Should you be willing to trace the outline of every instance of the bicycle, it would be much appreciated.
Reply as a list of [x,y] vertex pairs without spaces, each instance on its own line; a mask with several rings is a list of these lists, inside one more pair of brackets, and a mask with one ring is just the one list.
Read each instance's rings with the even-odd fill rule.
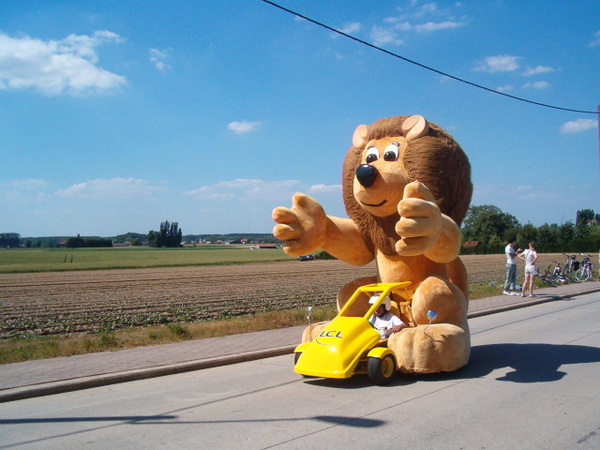
[[557,280],[560,284],[567,284],[569,283],[568,279],[564,276],[562,272],[561,263],[557,261],[552,261],[556,264],[553,271],[552,272],[552,277]]
[[591,255],[580,254],[583,256],[582,263],[582,267],[574,275],[581,281],[587,281],[592,278],[593,274],[593,265],[591,259]]
[[573,283],[577,283],[581,281],[576,277],[576,272],[579,268],[580,263],[576,259],[576,255],[568,255],[564,253],[562,254],[568,257],[561,272],[561,276],[569,282]]
[[542,274],[537,268],[537,272],[536,274],[540,281],[548,286],[552,287],[556,287],[560,285],[560,284],[557,280],[553,279],[550,275],[550,271],[551,265],[547,269],[545,274]]
[[564,266],[563,271],[565,274],[569,274],[577,272],[577,271],[580,267],[580,263],[581,262],[577,261],[577,255],[568,255],[564,253],[562,255],[567,256],[567,259]]

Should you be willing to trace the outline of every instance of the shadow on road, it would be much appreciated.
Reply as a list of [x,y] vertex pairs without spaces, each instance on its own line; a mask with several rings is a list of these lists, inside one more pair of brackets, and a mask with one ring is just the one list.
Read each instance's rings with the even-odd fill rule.
[[508,368],[515,369],[496,379],[498,380],[520,383],[532,383],[556,381],[562,379],[568,372],[558,370],[570,364],[595,363],[600,362],[600,348],[574,345],[536,344],[538,343],[522,344],[508,343],[504,344],[492,344],[473,347],[469,364],[458,371],[447,375],[453,378],[476,378],[488,375],[497,369]]

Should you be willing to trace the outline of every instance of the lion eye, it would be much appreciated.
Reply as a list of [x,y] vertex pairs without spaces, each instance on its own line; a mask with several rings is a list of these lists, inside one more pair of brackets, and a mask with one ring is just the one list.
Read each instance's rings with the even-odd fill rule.
[[396,161],[398,160],[399,152],[399,143],[395,142],[394,142],[388,146],[385,150],[384,155],[383,157],[385,161]]
[[379,153],[378,149],[374,146],[372,146],[367,149],[366,161],[367,165],[379,159]]

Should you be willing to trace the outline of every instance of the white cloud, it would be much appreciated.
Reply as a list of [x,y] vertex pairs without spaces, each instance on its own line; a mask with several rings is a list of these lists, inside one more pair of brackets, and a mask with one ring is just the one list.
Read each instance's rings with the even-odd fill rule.
[[32,190],[40,188],[46,185],[47,183],[46,181],[39,179],[23,179],[21,180],[13,180],[6,182],[0,184],[0,188],[10,188],[26,190]]
[[18,180],[12,180],[0,183],[0,203],[9,203],[18,202],[24,204],[42,200],[46,198],[46,193],[42,191],[47,184],[46,181],[39,179],[22,179]]
[[317,185],[313,185],[307,188],[307,193],[310,195],[332,195],[332,194],[340,196],[342,195],[342,185],[331,185],[319,184]]
[[105,198],[111,198],[118,202],[118,198],[141,196],[150,196],[152,193],[162,189],[161,187],[152,185],[149,181],[133,178],[115,178],[111,179],[97,179],[90,181],[76,184],[64,189],[56,191],[56,195],[63,197],[78,197],[98,199]]
[[347,25],[340,29],[338,30],[346,34],[352,34],[357,32],[361,30],[361,25],[359,22],[355,22]]
[[500,86],[495,89],[499,92],[501,92],[505,93],[513,91],[514,87],[513,85],[503,85],[505,86]]
[[48,95],[98,93],[112,90],[126,83],[126,79],[122,76],[110,72],[98,66],[99,58],[95,48],[105,43],[118,43],[123,40],[116,34],[109,31],[95,31],[92,36],[73,34],[62,40],[44,41],[28,37],[16,38],[0,33],[0,90],[13,89],[26,89],[30,88]]
[[415,26],[415,30],[418,32],[431,32],[441,30],[450,29],[454,29],[459,28],[465,26],[465,23],[449,21],[445,21],[437,23],[433,22],[429,22],[424,24],[420,24]]
[[539,65],[533,68],[528,68],[522,75],[529,76],[537,74],[553,72],[554,70],[553,68],[546,66]]
[[541,89],[545,89],[550,87],[551,86],[549,82],[543,81],[537,81],[535,82],[530,82],[526,83],[523,87],[526,88]]
[[409,31],[413,29],[414,27],[410,22],[406,21],[404,17],[390,17],[382,19],[385,24],[386,23],[392,24],[394,29],[402,31]]
[[[417,16],[421,16],[435,13],[438,10],[437,5],[434,1],[430,3],[426,3],[420,6],[417,12],[416,13]],[[413,3],[416,4],[416,2]]]
[[457,2],[450,7],[439,9],[436,2],[431,2],[420,5],[415,0],[405,7],[396,9],[402,11],[401,15],[385,17],[382,21],[382,25],[373,27],[371,33],[370,38],[374,45],[384,45],[388,44],[397,45],[404,44],[403,36],[397,33],[408,33],[412,32],[421,33],[430,33],[442,30],[452,30],[466,26],[466,22],[455,20],[455,16],[454,11],[462,5]]
[[497,56],[487,57],[482,61],[478,62],[473,70],[488,72],[488,73],[505,72],[516,71],[519,67],[519,62],[520,57],[508,55],[499,55]]
[[402,31],[409,31],[413,29],[414,27],[411,23],[407,22],[399,22],[401,23],[397,23],[394,25],[394,29]]
[[387,44],[400,45],[404,43],[397,35],[393,30],[388,29],[378,26],[374,26],[371,31],[371,35],[370,37],[373,44],[377,46],[381,46]]
[[256,130],[261,124],[261,122],[242,121],[240,122],[235,121],[228,124],[227,128],[231,130],[237,134],[244,134],[248,132]]
[[598,121],[591,119],[579,119],[567,122],[560,126],[559,129],[562,134],[573,134],[580,133],[592,128],[596,128],[598,125]]
[[599,31],[594,34],[594,38],[589,44],[590,47],[600,46],[600,31]]
[[561,223],[561,216],[565,216],[565,211],[571,210],[576,211],[577,206],[573,205],[578,202],[571,193],[565,191],[564,187],[555,183],[550,185],[518,185],[494,184],[475,184],[471,205],[477,205],[490,204],[499,207],[502,211],[515,216],[522,224],[530,222],[536,226],[540,226],[544,223]]
[[164,61],[169,57],[168,50],[161,50],[153,48],[150,51],[150,61],[153,63],[157,70],[162,71],[166,70],[171,69],[171,66]]
[[230,181],[223,181],[210,185],[200,187],[196,189],[184,192],[184,194],[199,199],[245,199],[261,200],[277,198],[288,198],[295,192],[303,188],[300,182],[293,180],[267,181],[252,179],[238,179]]

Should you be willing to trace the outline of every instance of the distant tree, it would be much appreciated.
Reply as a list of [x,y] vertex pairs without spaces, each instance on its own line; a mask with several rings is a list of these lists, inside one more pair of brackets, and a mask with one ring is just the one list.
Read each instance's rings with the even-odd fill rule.
[[589,236],[591,229],[591,225],[595,223],[595,214],[593,210],[589,209],[585,209],[581,210],[578,210],[576,215],[575,230],[575,235],[577,239],[584,239]]
[[21,238],[20,234],[16,233],[0,233],[0,248],[16,248],[20,247],[21,242]]
[[68,238],[65,244],[66,249],[67,248],[80,248],[85,246],[85,239],[83,238],[78,234],[77,237],[72,237]]
[[97,239],[90,239],[84,240],[84,244],[83,247],[104,248],[108,247],[112,247],[112,241],[111,239],[103,238],[99,238]]
[[138,245],[142,245],[142,242],[147,240],[147,235],[133,232],[128,232],[128,233],[121,235],[116,236],[114,240],[117,243],[122,243],[129,242],[132,246]]
[[529,242],[538,242],[539,230],[535,226],[530,223],[527,223],[521,227],[519,235],[519,244],[525,248]]
[[148,245],[151,247],[156,247],[156,235],[157,235],[156,231],[150,230],[148,233]]
[[563,246],[568,246],[572,242],[575,237],[575,227],[572,221],[570,220],[559,226],[559,243]]
[[182,238],[182,230],[178,226],[178,222],[170,223],[168,220],[160,224],[159,232],[151,231],[148,234],[149,245],[155,247],[168,247],[172,248],[181,246]]
[[559,228],[557,224],[548,224],[546,223],[541,226],[538,229],[537,247],[538,251],[549,252],[554,252],[560,239],[559,234]]
[[21,246],[21,235],[18,233],[0,233],[0,248],[17,248]]
[[483,245],[493,244],[494,246],[499,242],[503,242],[507,239],[509,234],[516,234],[520,227],[518,220],[512,215],[504,212],[496,206],[492,205],[481,205],[479,206],[471,206],[468,211],[463,224],[462,232],[464,241],[480,241]]
[[584,223],[586,224],[590,222],[595,220],[595,214],[593,210],[589,209],[584,209],[582,210],[578,210],[576,214],[576,225],[579,225],[580,223]]

